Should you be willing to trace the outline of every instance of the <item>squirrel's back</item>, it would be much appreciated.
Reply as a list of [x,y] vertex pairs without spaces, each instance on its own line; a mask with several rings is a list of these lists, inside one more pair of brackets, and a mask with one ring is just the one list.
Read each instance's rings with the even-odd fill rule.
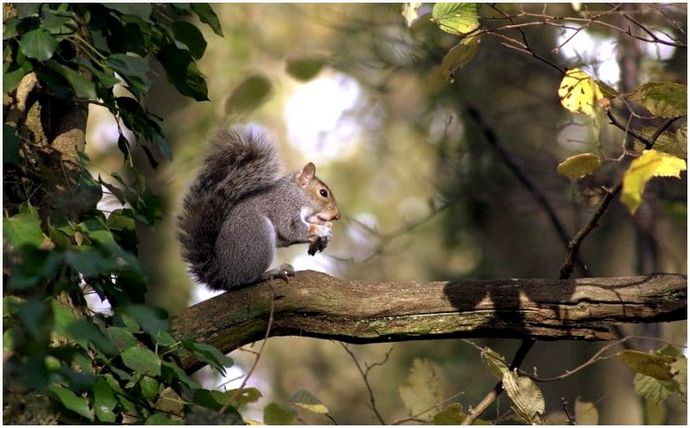
[[182,248],[182,255],[195,279],[215,289],[222,289],[224,285],[216,282],[223,280],[219,274],[219,262],[216,256],[215,247],[217,238],[228,211],[242,199],[250,195],[272,186],[280,179],[281,164],[273,143],[262,129],[252,126],[243,126],[218,131],[211,140],[213,147],[204,161],[184,198],[181,212],[178,217],[178,235]]

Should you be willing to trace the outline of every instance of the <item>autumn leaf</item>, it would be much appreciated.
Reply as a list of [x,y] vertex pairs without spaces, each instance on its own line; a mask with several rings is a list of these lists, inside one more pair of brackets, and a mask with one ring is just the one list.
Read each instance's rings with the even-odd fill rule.
[[570,111],[583,113],[590,116],[594,115],[595,107],[604,96],[603,92],[595,80],[590,77],[589,75],[578,68],[575,68],[567,71],[565,76],[562,80],[558,90],[558,94],[561,99],[561,103],[563,107]]
[[559,164],[557,168],[558,173],[574,180],[584,177],[597,169],[601,166],[601,159],[598,155],[591,153],[583,153],[578,155],[572,156],[566,159]]
[[623,184],[621,200],[628,208],[631,214],[635,213],[641,203],[644,190],[647,182],[654,177],[671,177],[680,178],[680,172],[686,170],[686,161],[672,155],[654,150],[645,150],[640,157],[632,161],[623,178]]

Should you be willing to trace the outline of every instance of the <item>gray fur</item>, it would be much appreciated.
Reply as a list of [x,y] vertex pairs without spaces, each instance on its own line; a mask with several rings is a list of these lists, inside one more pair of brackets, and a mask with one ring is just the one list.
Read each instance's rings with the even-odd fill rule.
[[238,127],[230,130],[220,130],[212,140],[214,148],[207,157],[184,199],[181,213],[178,217],[178,237],[182,246],[182,255],[195,279],[214,289],[226,289],[258,281],[271,264],[276,247],[309,242],[309,229],[300,216],[301,207],[307,207],[317,212],[312,200],[295,183],[296,173],[280,177],[280,161],[273,145],[263,131],[253,127]]

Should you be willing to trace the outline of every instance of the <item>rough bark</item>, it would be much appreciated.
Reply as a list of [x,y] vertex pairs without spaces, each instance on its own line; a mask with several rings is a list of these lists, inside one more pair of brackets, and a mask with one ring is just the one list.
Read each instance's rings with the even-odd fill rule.
[[[282,336],[293,335],[332,339],[355,343],[365,343],[457,337],[490,337],[587,340],[609,340],[615,337],[609,330],[610,325],[619,323],[672,321],[686,319],[686,276],[677,274],[658,274],[646,276],[615,278],[586,278],[570,280],[531,279],[473,280],[422,283],[413,281],[387,282],[345,281],[318,272],[303,271],[287,282],[275,280],[233,290],[193,306],[172,317],[172,325],[178,337],[190,336],[200,341],[214,345],[225,353],[265,337],[272,306],[273,319],[268,336]],[[190,372],[203,366],[190,354],[183,357],[182,366]]]

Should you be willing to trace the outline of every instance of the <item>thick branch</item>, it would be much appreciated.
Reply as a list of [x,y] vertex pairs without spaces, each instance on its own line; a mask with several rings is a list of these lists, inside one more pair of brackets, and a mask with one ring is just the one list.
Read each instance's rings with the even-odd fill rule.
[[[512,338],[608,340],[616,337],[608,330],[613,323],[670,321],[686,319],[686,279],[685,275],[667,274],[620,278],[586,278],[571,280],[532,279],[474,280],[447,282],[374,282],[346,281],[315,272],[300,272],[287,283],[275,280],[233,290],[191,307],[172,317],[172,325],[178,337],[191,336],[200,341],[214,345],[226,353],[248,343],[263,339],[266,331],[272,300],[275,295],[271,337],[292,335],[332,339],[353,343],[365,343],[458,337],[505,337]],[[200,368],[202,364],[187,354],[181,364],[188,372]]]

